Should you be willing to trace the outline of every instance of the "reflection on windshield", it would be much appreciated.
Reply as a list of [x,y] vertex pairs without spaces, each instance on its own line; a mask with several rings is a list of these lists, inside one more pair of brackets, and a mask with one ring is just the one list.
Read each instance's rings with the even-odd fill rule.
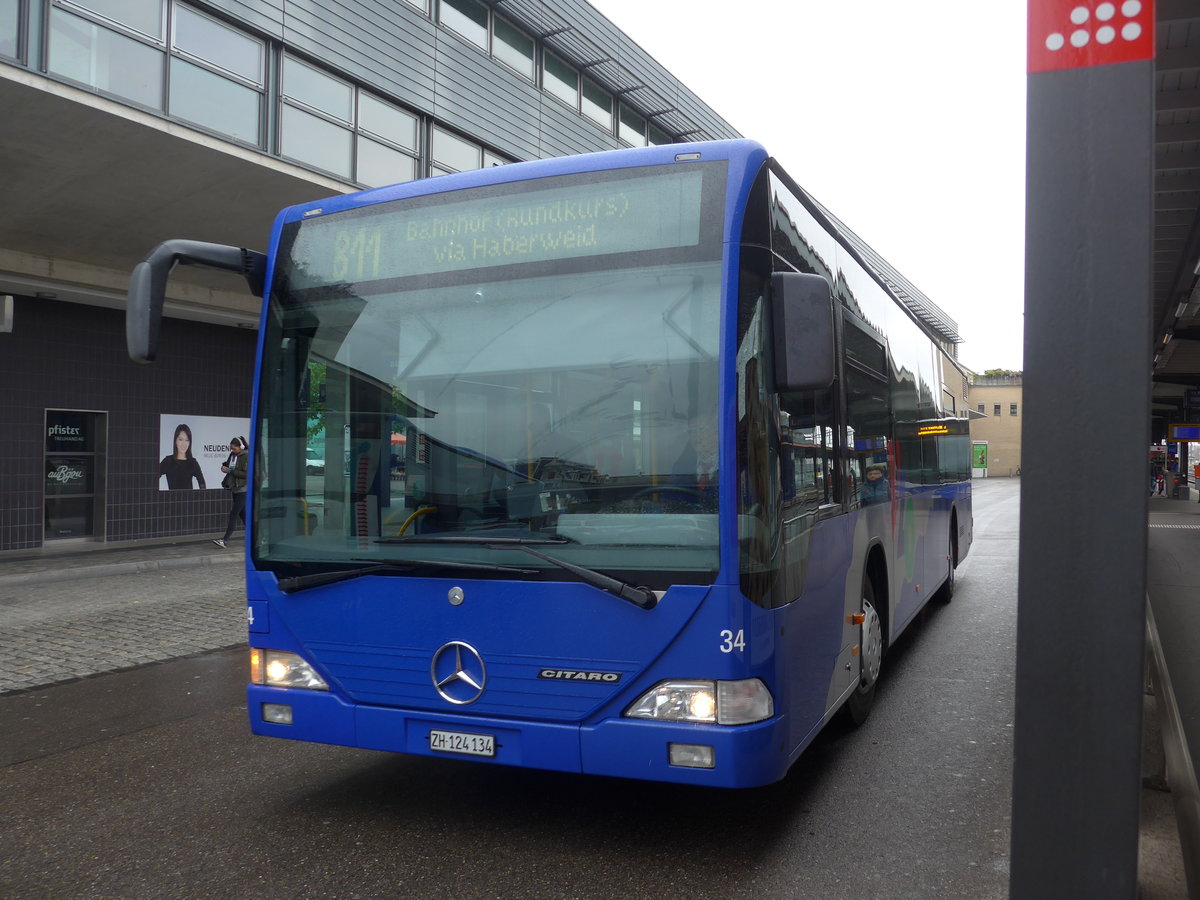
[[342,286],[273,304],[265,371],[278,373],[261,406],[260,469],[268,475],[258,507],[258,556],[281,561],[346,561],[372,546],[371,555],[541,566],[530,556],[496,543],[395,541],[397,537],[431,535],[545,538],[561,542],[554,555],[597,569],[714,572],[716,564],[717,380],[719,265],[664,266],[360,295]]

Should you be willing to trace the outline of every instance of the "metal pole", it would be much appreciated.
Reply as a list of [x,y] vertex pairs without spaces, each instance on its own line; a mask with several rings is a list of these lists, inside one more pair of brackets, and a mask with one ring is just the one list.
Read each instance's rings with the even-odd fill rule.
[[1024,898],[1133,898],[1137,891],[1147,498],[1145,467],[1150,417],[1153,154],[1153,2],[1097,4],[1056,0],[1029,0],[1025,367],[1014,761],[1010,896]]

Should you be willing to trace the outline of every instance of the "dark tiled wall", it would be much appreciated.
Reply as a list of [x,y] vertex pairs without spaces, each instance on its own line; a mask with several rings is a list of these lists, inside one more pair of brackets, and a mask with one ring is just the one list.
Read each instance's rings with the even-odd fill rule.
[[41,547],[43,540],[43,424],[46,409],[78,409],[107,413],[105,538],[112,541],[223,531],[229,500],[219,486],[209,491],[158,491],[159,427],[161,413],[249,418],[256,335],[253,331],[164,318],[157,362],[145,366],[132,363],[126,354],[123,311],[18,296],[14,303],[13,332],[0,335],[0,551]]

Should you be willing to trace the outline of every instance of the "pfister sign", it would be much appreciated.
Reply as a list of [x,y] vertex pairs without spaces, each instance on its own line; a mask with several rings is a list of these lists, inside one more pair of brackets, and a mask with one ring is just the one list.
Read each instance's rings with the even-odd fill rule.
[[249,418],[202,416],[183,414],[162,414],[160,418],[160,439],[158,452],[156,456],[159,490],[220,489],[224,474],[220,469],[230,453],[229,442],[234,436],[246,436],[249,429]]
[[47,453],[88,453],[95,451],[95,417],[87,412],[56,411],[47,411],[46,422],[45,449]]

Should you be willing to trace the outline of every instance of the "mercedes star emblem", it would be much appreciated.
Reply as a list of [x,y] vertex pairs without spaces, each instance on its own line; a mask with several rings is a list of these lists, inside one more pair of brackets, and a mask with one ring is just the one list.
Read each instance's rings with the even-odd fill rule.
[[431,665],[431,676],[435,689],[442,698],[451,703],[458,705],[470,704],[479,698],[486,683],[486,668],[479,652],[465,642],[453,641],[443,645],[434,654]]

